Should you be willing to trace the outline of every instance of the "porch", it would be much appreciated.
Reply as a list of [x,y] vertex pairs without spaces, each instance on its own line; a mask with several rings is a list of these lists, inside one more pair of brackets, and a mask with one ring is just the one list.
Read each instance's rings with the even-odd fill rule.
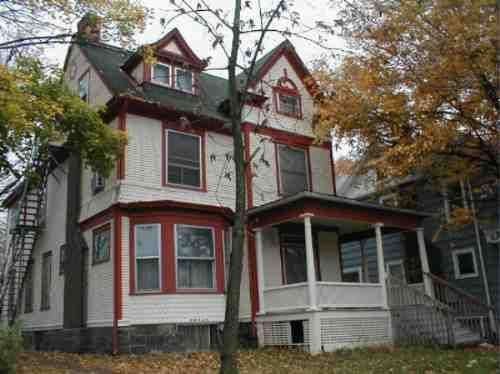
[[[303,345],[312,353],[337,349],[341,347],[391,343],[392,337],[386,280],[386,270],[398,272],[398,267],[387,267],[384,251],[384,233],[416,232],[421,272],[429,272],[423,229],[419,225],[427,215],[412,211],[385,207],[317,193],[304,192],[249,210],[249,221],[254,233],[258,292],[258,305],[257,322],[259,345]],[[371,235],[375,240],[376,259],[373,267],[366,263],[368,256],[361,250],[360,267],[346,268],[342,259],[342,245],[348,240]],[[414,287],[422,287],[430,296],[432,284],[423,284]],[[368,267],[373,268],[369,275]]]

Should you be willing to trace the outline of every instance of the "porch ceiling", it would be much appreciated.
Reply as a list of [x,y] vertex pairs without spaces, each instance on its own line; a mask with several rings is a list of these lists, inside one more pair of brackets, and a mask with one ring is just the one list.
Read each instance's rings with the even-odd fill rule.
[[413,229],[420,226],[422,220],[430,215],[425,213],[404,209],[393,208],[330,195],[311,192],[302,192],[261,206],[250,209],[247,213],[249,223],[252,228],[271,226],[288,222],[300,222],[303,214],[311,214],[313,224],[334,227],[345,233],[357,232],[366,230],[376,223],[382,223],[385,227],[403,229]]

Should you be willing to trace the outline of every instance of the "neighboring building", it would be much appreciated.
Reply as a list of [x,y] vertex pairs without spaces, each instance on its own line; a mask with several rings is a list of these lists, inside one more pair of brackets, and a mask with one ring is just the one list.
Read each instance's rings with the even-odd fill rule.
[[[63,157],[48,179],[44,202],[33,215],[46,216],[26,266],[20,315],[25,333],[34,348],[72,351],[127,352],[202,350],[215,348],[224,319],[226,279],[235,194],[231,136],[227,121],[227,80],[203,72],[206,67],[175,28],[154,45],[157,61],[152,67],[140,55],[96,41],[70,47],[65,64],[65,78],[69,86],[92,105],[105,107],[110,126],[127,131],[128,145],[109,178],[103,178],[85,167],[75,178],[74,158]],[[428,273],[424,234],[420,224],[428,215],[414,211],[361,202],[336,196],[331,143],[315,144],[312,122],[314,104],[307,81],[308,71],[290,42],[285,41],[258,60],[251,86],[251,96],[245,106],[243,127],[246,158],[256,155],[246,176],[248,215],[241,289],[240,316],[242,339],[256,337],[260,345],[304,346],[312,353],[346,347],[394,342],[389,304],[385,260],[399,260],[403,255],[392,250],[392,241],[383,240],[383,232],[418,232],[415,254],[422,269]],[[66,223],[76,211],[87,249],[82,252],[68,245]],[[346,245],[373,235],[372,257],[355,251],[345,255]],[[27,196],[15,192],[6,202],[12,212],[24,206]],[[21,234],[29,222],[14,221],[13,232]],[[431,289],[421,284],[422,296]],[[367,265],[365,272],[355,260]],[[347,265],[348,254],[354,261]]]

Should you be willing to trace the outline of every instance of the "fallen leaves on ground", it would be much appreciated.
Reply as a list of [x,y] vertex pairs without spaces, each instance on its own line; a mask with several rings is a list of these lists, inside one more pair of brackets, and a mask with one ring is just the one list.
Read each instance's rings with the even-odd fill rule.
[[[496,373],[498,353],[495,349],[459,349],[453,350],[417,347],[407,348],[396,348],[378,347],[380,348],[345,350],[313,356],[303,352],[284,349],[264,349],[243,351],[238,355],[241,374],[303,374],[336,373],[340,374],[361,373],[383,374],[392,373],[424,374],[487,373]],[[18,373],[55,374],[140,374],[144,373],[167,374],[187,373],[192,374],[210,374],[218,372],[219,359],[217,353],[160,353],[137,356],[131,355],[112,356],[75,354],[51,352],[28,352],[20,354]]]

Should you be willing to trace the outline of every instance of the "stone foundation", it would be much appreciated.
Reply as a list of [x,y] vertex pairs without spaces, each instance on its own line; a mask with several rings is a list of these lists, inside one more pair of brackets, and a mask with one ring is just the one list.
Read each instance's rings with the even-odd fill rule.
[[[221,325],[187,325],[165,324],[156,324],[152,325],[138,325],[119,328],[118,332],[119,354],[142,354],[150,352],[189,352],[212,351],[218,350],[222,337]],[[112,354],[112,341],[113,331],[112,327],[99,327],[95,328],[67,329],[27,332],[23,332],[24,344],[27,350],[107,354]],[[251,323],[241,323],[240,328],[240,340],[242,349],[256,347],[256,338],[252,336]]]

